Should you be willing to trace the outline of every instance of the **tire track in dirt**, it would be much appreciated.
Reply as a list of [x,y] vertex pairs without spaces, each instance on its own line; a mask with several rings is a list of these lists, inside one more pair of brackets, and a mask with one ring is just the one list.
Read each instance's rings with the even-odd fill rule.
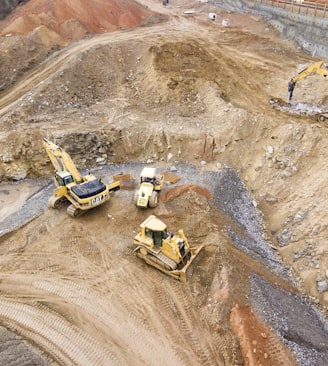
[[[192,306],[193,302],[183,289],[177,283],[172,283],[173,287],[174,294],[174,298],[179,299],[178,303],[178,310],[181,314],[180,316],[184,325],[186,333],[188,334],[192,342],[194,348],[201,361],[201,365],[212,365],[213,359],[217,360],[217,365],[224,364],[226,363],[220,363],[223,361],[220,356],[212,347],[210,343],[208,342],[208,338],[204,336],[196,336],[197,333],[195,328],[196,320],[198,316],[194,310],[194,307]],[[205,329],[210,334],[208,327],[206,323],[203,318],[203,322],[202,333]]]
[[[251,309],[242,304],[239,304],[234,307],[231,312],[231,325],[240,342],[242,352],[244,356],[244,360],[251,365],[260,364],[264,366],[277,365],[296,366],[297,363],[290,351],[281,342],[272,332],[272,331],[257,319]],[[253,332],[255,328],[257,332]]]
[[[36,343],[54,357],[59,362],[66,365],[108,365],[108,360],[114,361],[112,356],[82,330],[76,327],[57,314],[47,308],[34,307],[24,304],[4,301],[0,299],[0,315],[4,323]],[[117,362],[112,364],[121,364]]]
[[[101,322],[106,328],[106,342],[110,344],[111,351],[115,355],[117,359],[123,359],[125,364],[130,364],[123,351],[128,347],[135,354],[140,354],[141,360],[135,360],[135,364],[151,364],[156,360],[157,365],[164,365],[168,363],[178,365],[179,363],[175,356],[165,350],[165,346],[162,339],[156,339],[152,333],[148,331],[146,327],[142,327],[134,326],[135,323],[141,323],[138,312],[133,311],[134,304],[123,296],[111,296],[110,299],[106,299],[98,293],[85,286],[80,285],[67,281],[63,282],[54,280],[50,281],[39,280],[33,282],[34,287],[50,292],[68,301],[81,309],[87,314],[88,318],[92,319],[96,322]],[[139,299],[135,294],[131,295],[135,302],[143,301],[143,297]],[[104,286],[102,290],[106,294],[109,289]],[[126,288],[129,280],[125,279],[124,283]]]
[[[209,366],[214,364],[219,365],[228,365],[228,360],[218,351],[227,347],[221,337],[218,344],[211,345],[213,340],[208,329],[207,324],[204,324],[204,319],[200,319],[199,315],[194,309],[195,304],[192,298],[185,292],[190,290],[185,286],[179,283],[172,282],[160,288],[154,289],[157,305],[161,309],[166,309],[167,314],[163,324],[171,333],[175,327],[171,323],[179,324],[179,329],[183,334],[182,338],[180,332],[176,332],[173,336],[179,346],[179,349],[183,348],[181,345],[182,340],[186,339],[191,346],[193,353],[192,355],[186,353],[181,356],[186,364],[208,365]],[[173,314],[174,321],[171,319]],[[200,327],[200,321],[202,322]]]

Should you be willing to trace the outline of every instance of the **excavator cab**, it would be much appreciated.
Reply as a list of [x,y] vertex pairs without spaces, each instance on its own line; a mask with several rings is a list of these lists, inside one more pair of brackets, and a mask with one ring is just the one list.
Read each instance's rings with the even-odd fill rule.
[[74,180],[72,176],[69,172],[65,171],[61,171],[56,173],[56,177],[55,177],[57,181],[59,186],[66,186],[70,184],[70,183],[74,183]]

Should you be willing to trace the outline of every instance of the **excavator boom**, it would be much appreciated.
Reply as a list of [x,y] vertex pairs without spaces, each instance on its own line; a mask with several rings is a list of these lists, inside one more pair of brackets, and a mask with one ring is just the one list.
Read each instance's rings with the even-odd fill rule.
[[79,172],[71,158],[67,153],[58,146],[50,141],[44,137],[43,144],[45,149],[51,161],[57,172],[62,171],[68,171],[72,176],[74,180],[77,184],[82,182],[82,178]]
[[301,80],[311,75],[316,74],[320,75],[326,78],[328,77],[328,68],[326,64],[325,65],[323,61],[319,61],[319,62],[313,64],[309,66],[301,71],[289,81],[288,86],[288,94],[287,99],[289,102],[292,98],[293,93],[296,83]]
[[291,79],[291,81],[295,83],[301,80],[302,79],[314,74],[323,75],[321,76],[327,77],[328,75],[328,71],[327,67],[324,66],[324,62],[322,61],[321,61],[311,65],[304,69]]

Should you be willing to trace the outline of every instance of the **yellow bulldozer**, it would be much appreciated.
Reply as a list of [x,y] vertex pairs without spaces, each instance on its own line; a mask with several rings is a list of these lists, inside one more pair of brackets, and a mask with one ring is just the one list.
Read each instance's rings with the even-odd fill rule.
[[134,250],[139,258],[143,259],[146,263],[175,278],[183,282],[185,282],[187,278],[186,272],[190,265],[203,247],[191,248],[185,235],[182,229],[178,231],[178,235],[168,232],[166,224],[164,223],[154,215],[150,215],[140,226],[140,232],[134,237],[134,244],[136,247]]
[[142,208],[146,208],[148,207],[153,208],[157,206],[158,200],[158,193],[162,190],[164,183],[164,179],[163,175],[156,173],[156,168],[144,167],[140,175],[140,181],[138,189],[135,193],[134,201],[137,207]]
[[71,203],[67,209],[67,213],[74,218],[80,216],[88,210],[98,206],[106,202],[110,199],[110,193],[120,189],[120,182],[114,182],[108,185],[106,185],[99,179],[90,173],[84,176],[81,175],[70,157],[68,153],[52,142],[45,138],[43,140],[43,145],[55,169],[54,183],[56,187],[53,191],[53,196],[49,200],[49,206],[53,208],[59,208],[66,200]]

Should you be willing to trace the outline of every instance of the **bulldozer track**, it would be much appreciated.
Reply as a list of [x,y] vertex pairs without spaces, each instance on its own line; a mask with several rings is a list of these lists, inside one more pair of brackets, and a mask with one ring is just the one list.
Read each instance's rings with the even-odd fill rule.
[[[203,337],[201,337],[201,333],[197,338],[196,334],[196,330],[194,327],[195,322],[192,321],[192,319],[197,319],[197,315],[190,304],[193,302],[185,293],[185,289],[181,290],[181,286],[177,286],[177,284],[173,284],[173,290],[179,300],[178,305],[178,311],[181,315],[178,317],[181,319],[181,323],[182,327],[190,339],[194,348],[196,353],[200,360],[202,365],[212,365],[213,359],[217,359],[217,355],[214,355],[209,344],[204,344]],[[207,324],[202,324],[206,326],[201,329],[208,328]]]
[[[24,273],[47,272],[58,272],[61,268],[59,264],[55,263],[50,257],[49,259],[49,254],[40,253],[36,253],[30,254],[16,254],[16,259],[18,256],[19,260],[0,264],[0,266],[2,273],[10,272],[14,272],[18,270],[21,271],[24,266]],[[9,260],[11,256],[5,259]],[[37,258],[37,261],[34,260]]]
[[[174,304],[171,304],[172,300],[166,291],[166,285],[165,288],[158,288],[154,289],[155,293],[156,303],[162,310],[166,309],[168,310],[164,317],[160,320],[161,322],[160,326],[166,330],[169,331],[172,338],[175,342],[176,346],[174,349],[174,351],[179,357],[181,361],[180,365],[201,365],[197,359],[194,354],[194,351],[191,347],[191,352],[189,352],[189,347],[185,343],[185,338],[181,334],[181,330],[177,327],[172,327],[172,324],[178,323],[179,319],[176,319],[176,315],[174,309]],[[173,316],[171,315],[173,311]]]
[[289,351],[274,334],[269,334],[266,342],[267,352],[269,354],[272,364],[277,365],[296,366],[296,363]]
[[[71,303],[73,303],[81,308],[94,318],[106,325],[110,331],[107,342],[112,344],[111,337],[119,338],[121,342],[126,343],[126,347],[131,343],[135,348],[135,352],[141,352],[144,356],[144,361],[150,363],[156,358],[158,362],[170,359],[170,364],[179,364],[175,355],[166,354],[164,342],[160,348],[154,342],[153,327],[143,327],[144,332],[137,332],[132,324],[136,323],[145,324],[133,310],[134,304],[128,303],[124,298],[116,297],[110,299],[111,307],[108,306],[108,301],[95,292],[92,292],[92,296],[90,297],[91,290],[75,284],[69,283],[59,283],[39,281],[33,286],[56,294],[61,297],[69,299]],[[127,322],[130,324],[128,333],[124,332],[125,327],[120,326]],[[86,300],[87,294],[91,301]],[[114,313],[113,309],[118,309]],[[117,364],[113,362],[111,365]]]
[[162,262],[168,266],[171,270],[176,268],[176,263],[172,260],[171,260],[164,255],[164,254],[160,252],[161,253],[159,253],[153,256],[157,258]]
[[[204,343],[202,335],[197,331],[199,327],[193,325],[199,323],[199,317],[193,309],[193,300],[184,292],[189,290],[187,288],[179,283],[173,282],[161,289],[155,289],[156,294],[156,298],[161,308],[167,309],[169,313],[167,316],[168,319],[172,319],[172,311],[173,313],[174,322],[178,323],[180,330],[184,333],[184,338],[188,339],[188,343],[192,343],[192,348],[194,355],[192,363],[190,360],[190,354],[180,354],[186,364],[189,363],[212,366],[214,361],[216,365],[228,365],[229,356],[223,358],[221,353],[217,351],[217,348],[224,349],[225,345],[215,344],[214,348],[211,344]],[[178,339],[180,338],[179,344],[181,341],[181,335],[180,332],[173,335]],[[162,324],[168,329],[172,329],[169,323],[165,324],[165,322]],[[218,341],[222,343],[222,338],[217,338]],[[205,323],[205,331],[208,326]],[[195,358],[197,359],[197,363],[195,363]],[[180,344],[180,349],[182,348]]]

